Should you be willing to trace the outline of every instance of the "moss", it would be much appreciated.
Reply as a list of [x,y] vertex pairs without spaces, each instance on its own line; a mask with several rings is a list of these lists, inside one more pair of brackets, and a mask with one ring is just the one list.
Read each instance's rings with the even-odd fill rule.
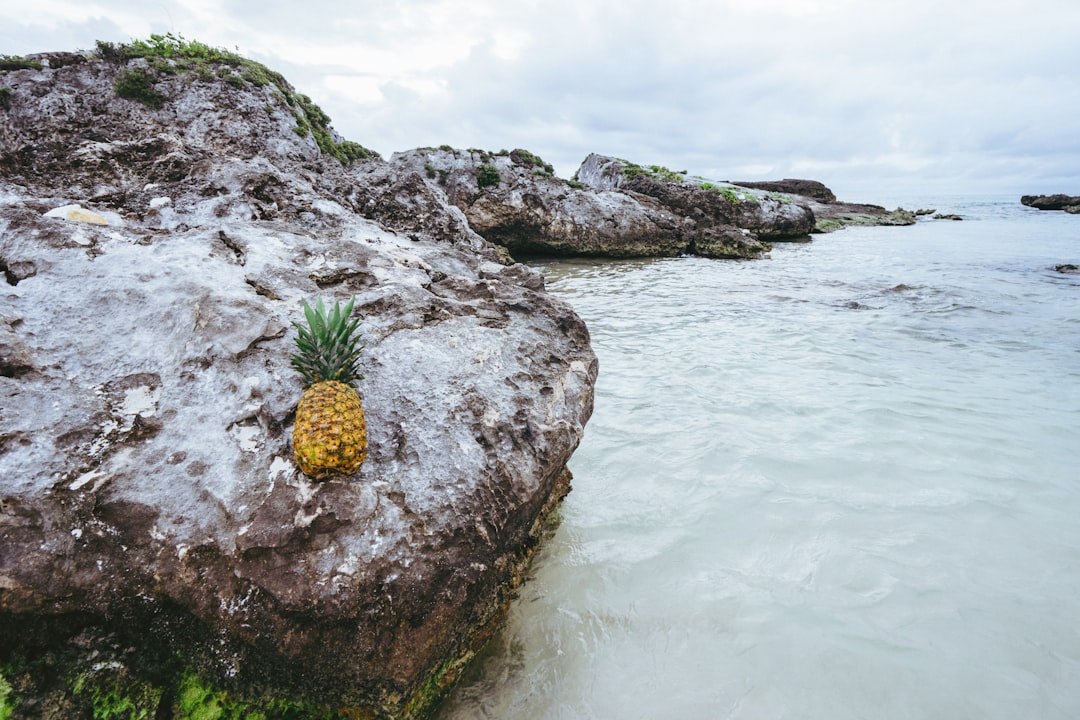
[[118,96],[129,99],[135,100],[154,109],[162,108],[166,98],[154,88],[155,78],[145,70],[137,68],[119,73],[114,82],[114,89]]
[[21,56],[7,55],[0,55],[0,71],[6,71],[26,69],[33,69],[38,70],[42,69],[41,63],[35,60],[30,60]]
[[13,688],[4,675],[0,672],[0,720],[9,720],[13,713],[17,704],[17,700],[14,695]]
[[526,150],[518,148],[510,152],[503,151],[499,154],[508,154],[514,164],[526,167],[533,167],[535,174],[547,177],[554,177],[554,169],[552,165],[546,162],[538,156]]
[[585,189],[586,186],[581,182],[574,178],[573,178],[562,181],[567,185],[572,188],[582,190],[580,189]]
[[0,109],[9,110],[11,105],[11,89],[3,86],[0,90]]
[[424,166],[426,177],[430,179],[435,179],[437,176],[437,172],[435,168],[430,163],[426,163]]
[[[168,33],[164,35],[153,34],[147,39],[120,45],[98,41],[96,54],[103,59],[121,63],[136,58],[145,58],[158,73],[191,72],[200,80],[209,81],[216,76],[238,88],[249,84],[255,87],[275,86],[274,95],[282,99],[286,105],[297,110],[294,114],[298,122],[294,130],[302,138],[310,133],[323,153],[334,157],[346,165],[354,160],[378,157],[376,153],[352,141],[336,141],[329,129],[331,118],[307,96],[296,93],[281,74],[236,53],[195,41],[188,41],[178,34]],[[132,70],[118,76],[116,93],[145,103],[152,107],[160,107],[166,99],[153,89],[154,77],[144,71]],[[132,75],[142,71],[142,78]]]
[[227,692],[204,682],[194,672],[186,672],[179,681],[176,704],[177,716],[186,720],[332,720],[342,717],[347,717],[348,709],[337,711],[279,699],[274,699],[262,702],[247,702],[234,697]]
[[673,171],[664,166],[656,165],[652,165],[645,167],[624,160],[620,160],[625,164],[622,172],[623,176],[629,179],[640,176],[645,176],[662,181],[671,182],[682,182],[684,179],[684,173]]
[[477,178],[477,183],[479,188],[483,188],[491,186],[495,186],[499,184],[501,179],[497,168],[489,164],[481,164],[478,169]]
[[72,687],[72,694],[77,697],[81,696],[89,698],[94,720],[154,720],[161,702],[162,690],[145,681],[134,677],[121,667],[114,667],[110,663],[101,667],[97,667],[77,678]]

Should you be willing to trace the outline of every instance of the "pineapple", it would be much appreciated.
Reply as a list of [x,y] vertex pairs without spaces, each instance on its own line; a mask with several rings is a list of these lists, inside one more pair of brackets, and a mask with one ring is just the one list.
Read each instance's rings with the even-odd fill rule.
[[293,453],[300,470],[313,479],[321,479],[337,474],[349,475],[357,471],[366,457],[367,445],[366,425],[360,395],[351,382],[362,378],[355,366],[361,352],[353,335],[360,320],[350,320],[354,300],[350,299],[343,309],[337,302],[332,312],[327,312],[320,298],[313,310],[304,300],[303,305],[308,327],[295,323],[298,333],[296,341],[299,352],[292,357],[291,364],[302,376],[305,388],[298,405],[293,433]]

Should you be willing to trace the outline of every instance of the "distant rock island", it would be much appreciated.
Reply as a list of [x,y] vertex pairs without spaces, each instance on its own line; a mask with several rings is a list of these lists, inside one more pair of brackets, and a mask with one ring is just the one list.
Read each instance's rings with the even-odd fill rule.
[[[537,255],[615,257],[695,254],[724,258],[758,258],[774,243],[855,224],[911,224],[914,214],[840,202],[816,181],[718,182],[593,154],[569,181],[529,152],[424,148],[383,158],[333,132],[327,115],[277,73],[232,53],[167,35],[82,53],[46,53],[0,61],[0,652],[0,717],[278,717],[421,718],[429,715],[498,626],[571,481],[567,466],[591,414],[598,366],[586,326],[571,307],[546,292],[543,275],[513,259]],[[355,298],[363,349],[359,366],[370,444],[367,462],[352,476],[316,483],[297,471],[288,446],[301,384],[289,364],[302,300]]]
[[1051,210],[1064,211],[1071,214],[1080,214],[1080,196],[1071,196],[1063,194],[1054,194],[1052,195],[1026,195],[1021,197],[1021,203],[1026,206],[1041,210]]

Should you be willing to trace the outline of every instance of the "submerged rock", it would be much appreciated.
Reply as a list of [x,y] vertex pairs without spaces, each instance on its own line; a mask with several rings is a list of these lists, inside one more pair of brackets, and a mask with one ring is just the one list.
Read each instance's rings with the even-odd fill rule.
[[[421,717],[436,703],[497,624],[555,505],[570,487],[566,465],[590,416],[597,366],[586,327],[571,308],[547,294],[539,272],[510,264],[422,179],[373,157],[343,165],[350,153],[303,97],[259,67],[221,59],[191,67],[106,54],[0,76],[8,103],[0,118],[0,651],[0,705],[21,717],[84,717],[101,702],[128,703],[140,717],[202,716],[208,706],[233,715]],[[289,364],[302,299],[356,297],[363,348],[360,383],[369,429],[369,457],[358,474],[313,484],[292,463],[288,441],[301,383]],[[118,79],[137,71],[152,79],[153,103],[117,97]],[[50,218],[50,209],[76,204],[111,221],[105,225]]]

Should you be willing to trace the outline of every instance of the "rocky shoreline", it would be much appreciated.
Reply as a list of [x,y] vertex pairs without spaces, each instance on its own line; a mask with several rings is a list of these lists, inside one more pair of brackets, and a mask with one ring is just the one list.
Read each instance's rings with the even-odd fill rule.
[[[767,187],[718,183],[592,154],[569,182],[530,152],[419,148],[384,159],[335,135],[325,114],[275,72],[224,51],[155,36],[155,42],[32,56],[0,74],[0,473],[0,710],[16,717],[94,717],[130,711],[141,717],[425,717],[498,625],[531,556],[571,485],[567,464],[590,416],[598,367],[585,325],[569,306],[546,293],[540,273],[512,259],[534,255],[760,257],[774,243],[853,224],[907,222],[901,211],[841,204],[815,184]],[[361,383],[370,437],[369,459],[355,476],[314,484],[292,465],[288,442],[300,385],[288,364],[300,302],[355,298],[363,345]]]

